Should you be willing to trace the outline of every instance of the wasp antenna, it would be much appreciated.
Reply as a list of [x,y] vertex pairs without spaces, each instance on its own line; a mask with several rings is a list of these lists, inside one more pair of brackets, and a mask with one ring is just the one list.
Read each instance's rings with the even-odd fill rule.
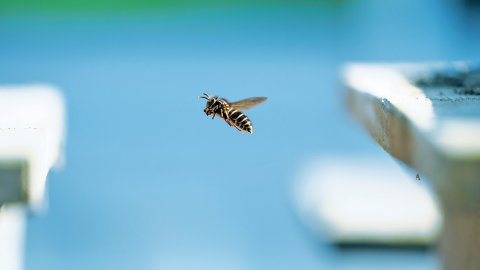
[[[198,98],[205,98],[205,99],[209,99],[211,97],[207,94],[206,93],[203,93],[205,96],[199,96]],[[206,97],[205,97],[206,96]]]

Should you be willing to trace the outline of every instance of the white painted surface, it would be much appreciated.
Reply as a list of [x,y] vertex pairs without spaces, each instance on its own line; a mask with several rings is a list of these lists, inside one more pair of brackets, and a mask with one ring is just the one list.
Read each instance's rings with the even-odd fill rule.
[[53,86],[40,84],[32,84],[34,85],[5,86],[0,86],[0,130],[12,128],[23,129],[42,129],[45,131],[46,159],[45,161],[48,168],[63,166],[64,158],[64,146],[66,138],[66,107],[64,98],[60,91]]
[[25,236],[26,218],[28,210],[37,214],[45,212],[47,208],[45,190],[46,179],[48,172],[52,167],[61,168],[64,162],[64,149],[66,129],[65,124],[65,104],[62,94],[52,86],[42,85],[28,85],[24,86],[8,86],[0,87],[0,162],[10,163],[14,161],[26,161],[28,165],[28,176],[25,183],[23,178],[17,180],[22,182],[27,195],[24,202],[6,203],[0,208],[0,270],[23,270],[23,260]]
[[22,203],[15,204],[3,205],[0,209],[0,269],[5,270],[19,270],[23,269],[24,260],[24,253],[27,209]]
[[394,244],[431,244],[437,239],[442,227],[442,217],[439,205],[434,195],[423,182],[416,180],[414,175],[408,175],[391,159],[386,157],[380,158],[337,156],[321,158],[313,161],[300,173],[296,183],[296,201],[303,220],[315,232],[327,235],[333,242],[371,244],[371,243]]
[[[461,95],[454,93],[455,87],[447,86],[441,88],[437,87],[420,87],[413,85],[410,81],[420,77],[430,75],[436,72],[448,71],[446,63],[428,63],[424,64],[348,64],[344,71],[345,85],[360,93],[371,95],[379,101],[386,100],[408,119],[420,133],[425,139],[446,156],[456,159],[470,159],[474,160],[480,157],[480,118],[478,114],[480,106],[480,97],[473,95]],[[466,62],[454,62],[449,65],[453,65],[457,71],[464,71],[469,68]],[[372,115],[372,122],[377,121],[373,119],[378,116]]]

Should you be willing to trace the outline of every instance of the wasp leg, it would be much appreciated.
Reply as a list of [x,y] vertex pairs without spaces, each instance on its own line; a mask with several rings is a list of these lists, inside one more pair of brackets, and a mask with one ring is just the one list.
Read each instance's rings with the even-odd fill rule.
[[216,114],[214,112],[213,114],[212,121],[214,119]]
[[234,126],[237,130],[243,134],[242,130],[238,128],[238,127],[234,125]]
[[230,122],[232,121],[228,120],[225,120],[227,123],[228,124],[231,126],[234,126],[237,130],[243,134],[243,133],[237,126]]
[[237,126],[232,123],[231,122],[229,119],[225,119],[225,121],[228,125],[229,123],[229,126],[234,126],[237,130],[243,134],[242,130],[240,130]]

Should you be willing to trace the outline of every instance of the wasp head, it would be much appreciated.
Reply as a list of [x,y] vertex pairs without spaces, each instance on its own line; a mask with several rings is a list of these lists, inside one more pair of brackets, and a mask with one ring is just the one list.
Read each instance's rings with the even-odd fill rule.
[[204,111],[207,116],[212,114],[213,112],[213,106],[216,101],[216,97],[212,96],[207,95],[209,94],[204,93],[203,92],[204,96],[200,96],[197,98],[203,98],[207,99],[206,109],[205,107]]

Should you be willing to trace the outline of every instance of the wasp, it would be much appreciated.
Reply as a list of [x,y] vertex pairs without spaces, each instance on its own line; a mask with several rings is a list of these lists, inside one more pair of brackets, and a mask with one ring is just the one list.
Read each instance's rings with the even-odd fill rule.
[[212,120],[214,119],[216,115],[223,119],[228,125],[233,126],[239,131],[243,134],[242,130],[252,133],[252,126],[251,122],[247,116],[239,110],[248,110],[262,103],[268,99],[265,97],[254,97],[245,99],[235,102],[229,103],[225,98],[216,96],[210,96],[204,92],[204,96],[200,96],[197,98],[203,98],[207,99],[206,107],[204,110],[207,116],[213,115]]

